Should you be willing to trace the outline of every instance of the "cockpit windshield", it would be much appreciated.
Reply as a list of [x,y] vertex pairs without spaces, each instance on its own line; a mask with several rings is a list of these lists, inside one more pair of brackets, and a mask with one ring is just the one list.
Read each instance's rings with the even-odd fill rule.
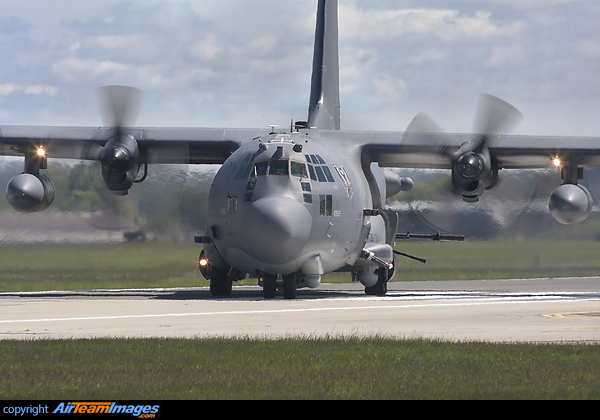
[[289,175],[289,161],[285,160],[274,160],[276,161],[271,161],[269,167],[269,175]]
[[244,180],[250,178],[264,176],[289,176],[298,177],[302,179],[309,179],[320,182],[335,182],[334,178],[329,168],[321,157],[317,155],[306,155],[308,163],[291,160],[268,160],[253,162],[249,162],[245,155],[238,163],[230,176],[230,180]]

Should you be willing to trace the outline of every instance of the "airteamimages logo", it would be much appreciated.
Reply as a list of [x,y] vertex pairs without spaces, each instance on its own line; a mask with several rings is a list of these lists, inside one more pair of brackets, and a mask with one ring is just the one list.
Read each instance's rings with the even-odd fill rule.
[[91,415],[100,414],[104,415],[107,414],[113,415],[120,414],[127,414],[139,418],[156,418],[156,416],[160,411],[160,405],[139,405],[125,404],[113,402],[61,402],[51,414],[63,414],[67,415],[74,414],[87,414]]

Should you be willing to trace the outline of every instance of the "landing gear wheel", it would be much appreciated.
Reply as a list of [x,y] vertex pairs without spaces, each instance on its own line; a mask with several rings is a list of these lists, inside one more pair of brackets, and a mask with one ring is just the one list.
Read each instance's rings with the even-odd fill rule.
[[378,275],[378,279],[377,283],[373,286],[365,288],[365,294],[369,295],[378,296],[386,296],[387,290],[388,270],[382,269],[384,268],[380,268],[376,271]]
[[297,288],[296,281],[297,276],[295,272],[291,274],[283,276],[284,294],[284,299],[296,299],[296,292]]
[[228,271],[217,268],[213,266],[211,267],[210,288],[211,295],[216,296],[224,297],[225,296],[230,296],[232,292],[232,281],[228,275]]
[[276,283],[277,279],[277,275],[265,274],[263,281],[263,291],[265,299],[274,299],[276,295],[277,287]]

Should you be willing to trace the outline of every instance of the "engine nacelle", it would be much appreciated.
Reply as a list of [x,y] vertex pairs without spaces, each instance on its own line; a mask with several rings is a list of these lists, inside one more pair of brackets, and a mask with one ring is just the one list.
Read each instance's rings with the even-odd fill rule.
[[562,224],[569,225],[580,223],[586,219],[592,211],[593,203],[593,199],[589,191],[581,185],[569,184],[563,184],[552,192],[549,201],[549,210],[555,220]]
[[101,154],[102,174],[103,178],[108,189],[116,194],[126,195],[128,190],[134,183],[140,167],[139,150],[137,142],[132,136],[117,136],[106,143]]
[[6,193],[7,200],[15,210],[25,213],[31,213],[44,210],[50,206],[55,196],[55,187],[51,180],[46,176],[42,174],[38,174],[22,173],[11,179],[7,186]]
[[493,160],[487,146],[483,143],[477,143],[467,142],[459,150],[457,159],[453,160],[452,175],[452,180],[455,192],[461,196],[465,202],[477,202],[486,189],[489,189],[496,185],[498,178],[498,166]]

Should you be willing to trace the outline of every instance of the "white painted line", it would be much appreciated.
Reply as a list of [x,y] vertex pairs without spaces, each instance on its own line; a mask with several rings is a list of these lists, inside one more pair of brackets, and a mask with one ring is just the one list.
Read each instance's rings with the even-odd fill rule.
[[[55,318],[28,319],[12,320],[0,320],[0,324],[52,322],[90,321],[99,320],[137,319],[158,318],[183,317],[225,315],[257,315],[266,314],[289,313],[323,312],[330,311],[354,311],[384,309],[428,308],[437,307],[475,306],[505,304],[516,304],[539,303],[539,301],[485,299],[481,299],[475,302],[468,301],[449,303],[415,304],[371,306],[335,307],[291,309],[258,310],[202,312],[186,313],[155,314],[137,315],[126,315],[83,317]],[[563,299],[543,300],[548,303],[559,302],[583,302],[596,301],[600,299],[591,299]]]

